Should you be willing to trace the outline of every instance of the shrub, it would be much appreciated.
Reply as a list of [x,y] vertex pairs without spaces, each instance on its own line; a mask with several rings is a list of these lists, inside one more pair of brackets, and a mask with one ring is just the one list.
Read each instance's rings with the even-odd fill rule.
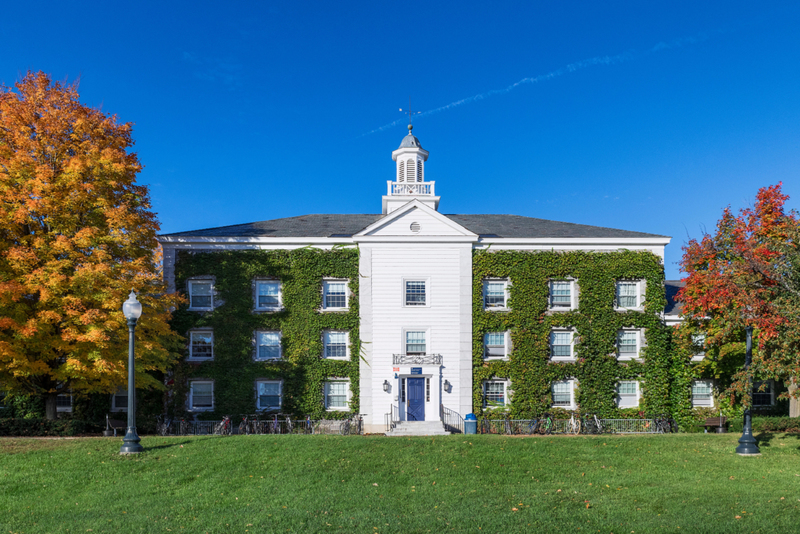
[[38,419],[5,418],[0,420],[0,436],[22,436],[27,437],[50,436],[72,436],[87,433],[97,433],[104,429],[98,425],[93,423],[75,419],[54,420]]

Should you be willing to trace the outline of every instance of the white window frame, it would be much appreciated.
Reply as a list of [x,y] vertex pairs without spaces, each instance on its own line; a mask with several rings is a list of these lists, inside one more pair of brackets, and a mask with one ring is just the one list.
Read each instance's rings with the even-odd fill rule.
[[[206,361],[213,361],[214,357],[214,334],[212,329],[196,329],[189,332],[189,354],[187,358],[188,361],[195,361],[199,362]],[[194,334],[211,335],[211,357],[201,357],[195,356],[194,352],[194,348],[193,339]]]
[[[509,290],[510,282],[508,278],[487,278],[483,280],[482,291],[482,297],[483,309],[486,311],[510,311],[509,302]],[[489,306],[486,301],[487,295],[487,286],[490,284],[496,284],[499,283],[503,283],[504,300],[502,306],[492,305],[494,306]]]
[[[484,380],[482,384],[482,405],[484,410],[493,410],[497,409],[502,410],[509,407],[511,402],[510,393],[510,380],[508,379],[493,378],[488,380]],[[503,386],[503,391],[504,403],[501,405],[490,405],[487,399],[487,386],[490,384],[498,384]]]
[[[110,412],[127,412],[128,410],[127,403],[128,391],[126,386],[119,386],[115,393],[111,394],[111,405]],[[126,406],[117,406],[117,399],[123,396],[126,402]]]
[[[753,381],[752,398],[751,396],[752,406],[755,407],[770,407],[775,405],[775,385],[772,379],[761,381]],[[755,395],[765,395],[770,394],[770,400],[769,404],[755,404]],[[769,391],[763,391],[759,392],[759,388],[763,383],[767,383],[769,387]]]
[[[714,380],[693,380],[690,387],[691,387],[690,394],[692,406],[694,408],[702,407],[705,408],[713,408],[715,404],[714,396],[715,388]],[[705,384],[709,389],[709,399],[704,403],[695,397],[695,386],[700,384]]]
[[[615,286],[615,311],[622,311],[631,310],[636,311],[642,311],[644,306],[645,294],[645,280],[637,279],[621,279],[616,281]],[[636,301],[634,306],[622,306],[620,303],[620,290],[622,284],[633,284],[635,287],[635,297]]]
[[[412,308],[428,308],[431,306],[430,301],[430,282],[429,278],[421,277],[408,277],[402,279],[402,303],[403,307]],[[424,284],[424,288],[425,304],[409,304],[407,289],[407,284],[410,282],[420,282]]]
[[[325,411],[350,411],[351,393],[349,378],[342,378],[332,377],[323,382],[324,405]],[[346,399],[344,407],[335,407],[329,406],[329,395],[330,397],[329,389],[331,383],[344,383],[346,386]]]
[[[349,301],[350,297],[349,280],[345,279],[325,278],[322,282],[322,311],[330,312],[335,311],[345,311],[349,310]],[[328,307],[327,304],[328,289],[329,285],[335,283],[344,283],[345,287],[345,307]]]
[[[350,359],[350,332],[346,330],[341,330],[332,329],[328,330],[323,330],[322,335],[322,344],[323,346],[322,359],[345,361]],[[328,350],[329,342],[328,343],[329,335],[334,334],[345,334],[345,356],[341,357],[336,357],[328,356]]]
[[[281,279],[271,278],[256,278],[254,282],[254,311],[275,312],[283,310],[283,285]],[[261,306],[259,303],[259,295],[260,297],[259,287],[263,284],[278,284],[278,304],[275,306]]]
[[[215,280],[208,278],[198,278],[194,279],[187,280],[187,292],[189,300],[189,311],[213,311],[215,304]],[[210,306],[192,306],[192,286],[195,284],[206,284],[210,285]]]
[[[511,337],[509,331],[493,331],[484,333],[483,340],[483,358],[486,360],[508,360],[511,349]],[[492,334],[501,334],[503,337],[503,355],[499,356],[490,356],[488,353],[489,346],[487,341],[487,337]],[[499,345],[491,345],[495,347]]]
[[[215,406],[214,384],[214,380],[208,380],[198,379],[189,381],[189,392],[187,401],[188,403],[188,411],[193,412],[213,411]],[[194,388],[195,384],[211,384],[211,407],[204,406],[194,407]]]
[[[616,351],[616,356],[618,361],[640,361],[642,358],[642,350],[644,345],[643,341],[644,333],[644,329],[624,328],[617,332]],[[636,344],[636,350],[633,356],[623,355],[621,352],[621,341],[623,334],[629,334],[634,333]]]
[[[641,398],[641,386],[639,380],[618,380],[615,386],[616,392],[616,404],[618,408],[635,408],[639,407],[639,402]],[[632,382],[635,386],[635,394],[632,395],[628,393],[622,394],[620,391],[622,384],[631,384]]]
[[[408,338],[407,334],[411,332],[420,332],[424,333],[425,347],[425,351],[421,355],[433,354],[431,350],[430,351],[431,345],[430,334],[429,329],[425,328],[403,328],[402,331],[401,345],[402,349],[402,354],[409,354],[407,349],[408,345]],[[420,354],[417,350],[411,354]]]
[[706,336],[703,332],[698,334],[694,334],[691,336],[693,353],[690,361],[702,361],[705,357],[705,344]]
[[[255,381],[255,403],[257,412],[261,412],[280,411],[283,406],[283,380],[272,380],[264,379]],[[259,384],[278,384],[278,393],[279,401],[277,406],[262,407],[260,404]]]
[[[255,351],[253,357],[254,361],[263,362],[283,361],[282,342],[282,332],[279,330],[267,330],[263,329],[261,330],[256,330],[254,341]],[[260,346],[259,339],[261,334],[278,334],[278,358],[261,358],[260,353]],[[272,345],[264,345],[268,347]]]
[[[550,279],[548,282],[548,310],[552,312],[566,312],[575,310],[578,306],[578,287],[575,279],[571,278],[559,278],[557,279]],[[568,283],[570,292],[570,302],[569,306],[557,306],[553,304],[554,283]]]
[[[551,361],[561,361],[570,362],[575,361],[575,345],[576,333],[574,329],[570,328],[554,328],[550,330],[549,339],[549,352]],[[570,351],[569,356],[554,356],[553,351],[554,344],[553,343],[554,333],[566,333],[570,334],[570,341],[569,345]]]
[[[551,383],[551,391],[552,403],[551,408],[559,408],[569,410],[575,410],[577,407],[575,397],[575,388],[576,380],[573,378],[568,378],[570,379],[557,380]],[[567,383],[569,387],[569,391],[570,399],[568,407],[562,404],[557,405],[555,402],[555,388],[554,390],[556,384],[562,384]]]
[[[56,410],[59,413],[71,413],[73,410],[74,398],[71,392],[69,393],[62,393],[57,395]],[[69,399],[69,406],[64,405],[60,406],[58,404],[58,398],[63,398],[66,397]]]

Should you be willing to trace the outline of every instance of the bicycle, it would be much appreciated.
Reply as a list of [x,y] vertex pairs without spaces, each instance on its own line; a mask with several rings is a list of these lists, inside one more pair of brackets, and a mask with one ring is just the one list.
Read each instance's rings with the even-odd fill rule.
[[539,433],[548,435],[552,433],[553,421],[551,414],[547,413],[544,417],[539,429]]
[[216,424],[214,428],[214,435],[232,435],[232,425],[230,417],[226,415],[221,422]]
[[576,418],[572,413],[568,425],[568,432],[577,435],[581,432],[581,423],[579,418]]
[[187,435],[191,432],[189,432],[190,426],[191,426],[189,422],[182,418],[179,425],[179,435]]
[[161,436],[168,436],[169,432],[172,422],[172,420],[161,415],[157,416],[157,433]]

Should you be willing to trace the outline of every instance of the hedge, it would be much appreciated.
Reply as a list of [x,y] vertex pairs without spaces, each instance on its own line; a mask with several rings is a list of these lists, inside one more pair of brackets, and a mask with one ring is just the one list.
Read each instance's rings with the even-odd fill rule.
[[94,423],[86,421],[74,419],[51,420],[43,419],[34,419],[4,418],[0,420],[0,436],[22,436],[27,437],[50,436],[74,436],[79,434],[94,433],[98,433],[105,429]]

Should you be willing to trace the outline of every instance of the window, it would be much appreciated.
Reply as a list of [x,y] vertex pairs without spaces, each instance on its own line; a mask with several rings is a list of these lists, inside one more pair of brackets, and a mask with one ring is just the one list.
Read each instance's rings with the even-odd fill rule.
[[640,394],[639,385],[638,381],[625,380],[618,382],[616,386],[617,396],[616,401],[619,408],[625,408],[638,407]]
[[282,381],[256,381],[257,401],[257,410],[261,411],[268,410],[280,410],[282,403]]
[[505,332],[491,332],[484,335],[484,356],[486,359],[503,358],[507,358],[509,353],[508,344],[508,334]]
[[705,356],[705,343],[706,335],[701,333],[692,335],[692,339],[693,351],[692,361],[702,361]]
[[550,354],[551,360],[574,360],[573,345],[574,332],[569,330],[553,330],[550,335]]
[[691,387],[692,399],[692,407],[714,407],[713,394],[713,382],[710,380],[694,380]]
[[640,330],[623,330],[618,333],[617,348],[617,360],[629,360],[638,359],[640,356]]
[[552,280],[550,283],[550,292],[549,305],[551,310],[562,311],[570,310],[575,308],[575,284],[573,280]]
[[757,407],[770,406],[774,405],[774,384],[772,380],[768,380],[766,381],[754,381],[752,395],[752,406]]
[[117,390],[111,397],[111,412],[127,412],[128,406],[128,393],[126,387],[121,386],[117,388]]
[[627,280],[623,280],[616,283],[616,309],[637,309],[642,307],[643,303],[643,281]]
[[325,331],[323,334],[324,358],[331,359],[346,359],[348,356],[348,332],[344,331]]
[[282,358],[281,349],[281,331],[260,331],[256,333],[257,348],[256,346],[256,360],[263,361],[278,360]]
[[324,404],[326,410],[333,410],[344,411],[348,410],[349,397],[350,393],[349,388],[349,381],[343,380],[335,380],[324,382]]
[[73,396],[70,394],[59,394],[56,399],[56,406],[57,412],[72,412],[73,406]]
[[331,280],[327,281],[323,281],[323,310],[338,310],[347,309],[347,281],[341,280]]
[[191,411],[204,411],[213,409],[213,381],[190,381],[189,402],[189,406]]
[[407,280],[404,282],[405,288],[405,306],[427,306],[426,284],[426,280]]
[[256,310],[275,311],[282,309],[282,301],[281,282],[278,280],[256,280],[256,303],[255,301]]
[[426,331],[406,331],[406,341],[405,346],[407,355],[426,355]]
[[508,280],[485,280],[483,288],[484,308],[488,310],[507,309],[507,292]]
[[501,380],[492,380],[483,382],[483,394],[484,392],[483,404],[484,408],[501,408],[508,405],[507,391],[507,381]]
[[190,331],[190,344],[189,359],[194,360],[209,360],[213,359],[213,331]]
[[568,409],[575,409],[574,398],[574,380],[562,380],[553,382],[551,387],[552,391],[553,407],[556,407]]
[[190,303],[189,310],[209,310],[213,309],[213,282],[210,280],[199,280],[195,281],[187,281]]

